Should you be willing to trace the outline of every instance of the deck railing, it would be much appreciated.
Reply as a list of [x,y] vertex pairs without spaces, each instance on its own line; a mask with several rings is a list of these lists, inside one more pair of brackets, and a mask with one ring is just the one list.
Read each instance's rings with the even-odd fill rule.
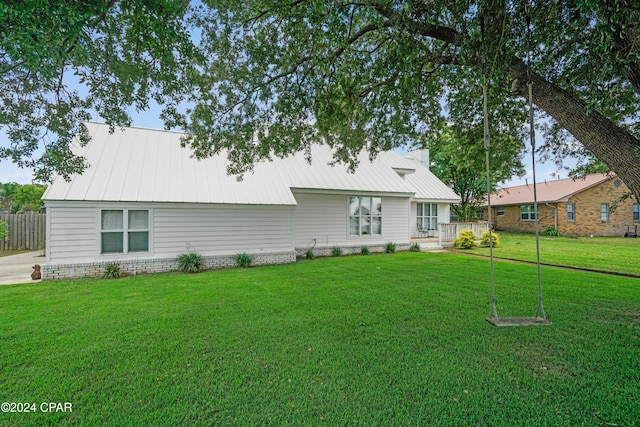
[[442,223],[438,224],[439,232],[439,246],[450,246],[462,230],[473,230],[475,234],[479,237],[484,231],[488,230],[488,222],[475,222],[473,223]]

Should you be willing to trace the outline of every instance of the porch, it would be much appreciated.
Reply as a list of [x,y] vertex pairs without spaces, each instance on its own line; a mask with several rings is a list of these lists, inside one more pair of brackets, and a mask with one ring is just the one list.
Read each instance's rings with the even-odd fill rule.
[[417,243],[421,245],[421,247],[430,248],[435,247],[440,248],[453,245],[453,241],[457,238],[460,232],[468,229],[473,230],[476,235],[479,238],[482,233],[488,230],[488,222],[474,222],[472,223],[438,223],[438,229],[433,234],[427,235],[420,233],[418,235],[411,238],[411,243]]

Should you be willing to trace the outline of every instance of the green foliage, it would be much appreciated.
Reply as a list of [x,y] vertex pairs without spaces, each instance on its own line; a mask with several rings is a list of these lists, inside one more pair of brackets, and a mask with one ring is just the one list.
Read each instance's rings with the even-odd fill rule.
[[556,228],[552,226],[548,226],[540,233],[543,235],[553,237],[557,237],[561,236],[561,233]]
[[343,253],[342,249],[339,247],[333,247],[331,251],[331,255],[335,257],[341,256]]
[[236,264],[238,267],[245,268],[250,267],[253,261],[253,257],[250,255],[245,253],[241,253],[236,255]]
[[[445,183],[451,184],[453,191],[461,197],[461,202],[450,207],[461,222],[468,222],[472,220],[478,208],[486,201],[487,185],[482,121],[472,126],[465,126],[445,124],[437,136],[428,143],[431,165],[430,170]],[[500,116],[506,122],[493,124],[500,130],[491,135],[492,153],[492,167],[490,176],[491,180],[490,187],[492,191],[496,189],[499,182],[508,180],[515,175],[521,175],[525,172],[522,162],[523,146],[521,142],[523,138],[521,126],[507,123],[508,116]],[[481,108],[480,104],[472,108]]]
[[369,255],[370,253],[370,251],[368,247],[366,246],[361,246],[360,251],[361,254],[364,255]]
[[395,253],[396,249],[396,246],[394,242],[389,242],[385,244],[385,252],[388,253]]
[[110,263],[105,266],[105,272],[103,276],[106,279],[116,279],[121,277],[121,269],[118,263]]
[[459,233],[458,238],[454,240],[453,244],[455,248],[469,249],[477,246],[476,242],[477,238],[475,232],[469,229],[468,230],[464,230]]
[[200,271],[203,265],[204,261],[201,255],[197,253],[193,252],[182,254],[177,259],[178,263],[178,267],[179,271],[186,273],[196,273]]
[[[500,241],[500,236],[494,231],[490,232],[488,229],[481,234],[480,239],[480,245],[486,247],[490,246],[490,239],[491,241],[491,246],[496,247],[499,245]],[[491,240],[490,238],[491,235]]]
[[[86,167],[68,148],[76,134],[81,144],[90,140],[83,121],[102,118],[109,124],[126,125],[131,121],[130,111],[145,111],[153,100],[162,106],[161,116],[167,128],[183,128],[188,134],[184,141],[199,157],[228,151],[231,172],[240,173],[259,160],[304,149],[313,141],[323,141],[335,148],[336,159],[355,167],[355,155],[365,147],[373,153],[410,143],[418,146],[437,139],[444,123],[455,123],[461,141],[472,142],[470,150],[479,147],[481,52],[486,51],[491,131],[496,148],[491,155],[517,153],[521,148],[511,134],[506,145],[500,143],[501,134],[517,132],[522,117],[529,73],[526,64],[530,48],[534,48],[535,97],[539,88],[550,95],[537,105],[583,142],[586,148],[619,174],[638,172],[640,154],[627,147],[637,145],[640,93],[637,25],[639,11],[625,2],[585,1],[536,2],[530,10],[520,2],[459,3],[441,0],[430,2],[344,2],[308,1],[188,2],[171,0],[112,2],[83,2],[28,0],[0,5],[0,78],[0,89],[5,97],[0,129],[6,132],[10,143],[0,149],[0,158],[35,168],[38,179],[47,180],[55,171],[65,177]],[[544,152],[562,157],[564,148],[584,153],[583,147],[563,143],[569,136],[542,126],[549,139]],[[596,113],[603,115],[599,125],[586,136],[576,131]],[[480,10],[486,15],[483,51],[480,38]],[[502,161],[491,161],[498,172]],[[630,188],[639,196],[640,188]]]
[[420,245],[417,243],[413,243],[410,247],[410,251],[413,252],[420,252],[421,250]]
[[310,249],[311,250],[307,250],[305,254],[305,259],[307,259],[311,260],[315,258],[314,252]]
[[8,227],[6,222],[2,220],[0,220],[0,240],[4,240],[8,235]]
[[38,211],[43,206],[43,202],[41,199],[47,187],[46,185],[32,184],[27,184],[19,187],[14,194],[13,207],[17,213],[21,213],[25,211]]

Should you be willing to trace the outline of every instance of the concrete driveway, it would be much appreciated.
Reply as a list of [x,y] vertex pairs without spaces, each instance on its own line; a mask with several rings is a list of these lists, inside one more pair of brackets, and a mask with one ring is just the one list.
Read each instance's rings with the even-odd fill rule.
[[41,265],[45,263],[45,258],[42,250],[41,250],[15,255],[0,257],[0,285],[27,283],[34,283],[39,281],[33,281],[30,274],[34,271],[32,267],[36,264],[40,264]]

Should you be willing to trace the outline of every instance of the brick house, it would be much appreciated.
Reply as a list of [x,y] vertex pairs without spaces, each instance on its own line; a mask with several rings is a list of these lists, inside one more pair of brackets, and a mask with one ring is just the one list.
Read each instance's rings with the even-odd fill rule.
[[[604,174],[591,174],[582,179],[575,179],[570,178],[537,183],[537,193],[540,231],[552,226],[565,235],[623,236],[628,230],[634,232],[636,226],[640,224],[640,206],[634,198],[630,197],[623,201],[623,197],[630,192],[628,188],[618,177]],[[491,201],[494,227],[498,230],[518,232],[535,232],[535,214],[533,203],[533,184],[529,184],[500,189],[491,196]]]

